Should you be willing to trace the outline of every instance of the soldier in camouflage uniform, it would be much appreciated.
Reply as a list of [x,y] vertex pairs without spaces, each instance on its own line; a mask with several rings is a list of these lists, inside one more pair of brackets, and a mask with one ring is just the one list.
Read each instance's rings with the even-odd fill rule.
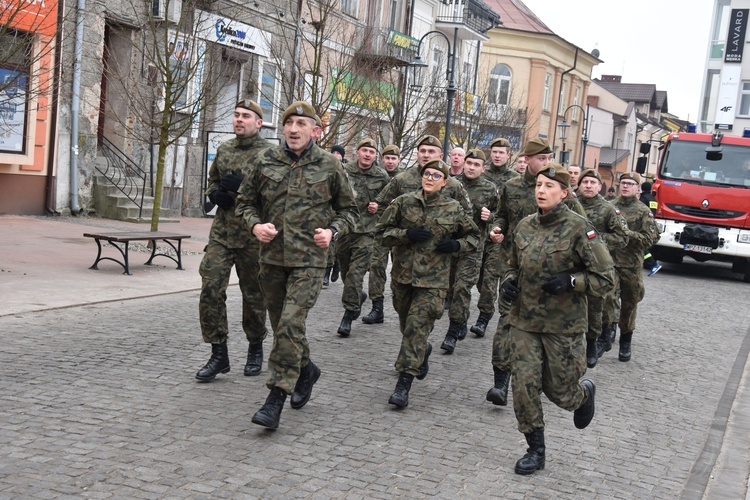
[[[475,325],[471,326],[471,332],[480,337],[484,337],[489,322],[494,315],[499,279],[504,273],[505,268],[502,249],[499,245],[490,244],[489,236],[485,235],[487,240],[484,245],[483,254],[478,283],[480,294],[478,302],[479,316]],[[518,174],[510,169],[511,144],[506,138],[496,138],[490,145],[490,163],[483,175],[496,185],[496,189],[501,189],[508,180],[518,176]]]
[[449,313],[449,328],[441,348],[449,354],[455,350],[457,340],[465,339],[471,302],[471,292],[479,277],[484,244],[488,239],[489,224],[493,221],[498,200],[496,185],[482,175],[484,169],[485,155],[480,149],[472,149],[466,154],[463,173],[457,177],[468,193],[473,207],[473,220],[480,231],[479,243],[476,251],[464,253],[455,258],[454,266],[455,272],[455,279],[452,286],[453,292]]
[[584,429],[593,418],[595,409],[595,385],[590,379],[579,380],[585,372],[585,351],[583,339],[587,328],[587,295],[603,296],[613,288],[613,263],[605,245],[589,221],[568,209],[563,201],[568,194],[569,176],[563,167],[550,165],[538,172],[535,190],[538,212],[521,220],[514,230],[508,267],[501,288],[503,298],[512,303],[509,318],[512,360],[514,408],[519,431],[523,433],[529,446],[526,454],[514,465],[517,474],[531,474],[545,467],[544,423],[541,393],[558,406],[574,413],[574,423],[577,429]]
[[[631,358],[631,340],[635,326],[637,311],[637,305],[645,296],[642,273],[643,252],[658,241],[659,235],[653,214],[639,199],[640,176],[635,172],[623,174],[620,180],[620,196],[614,201],[614,205],[621,211],[627,222],[628,229],[627,233],[629,240],[627,245],[615,248],[613,254],[615,265],[619,280],[620,312],[619,318],[620,336],[618,359],[627,363]],[[615,328],[613,324],[610,339],[613,340]]]
[[395,366],[400,375],[394,394],[390,397],[389,402],[399,408],[408,406],[408,394],[415,376],[421,381],[428,373],[428,358],[432,349],[427,340],[436,320],[442,316],[453,254],[476,251],[479,232],[469,213],[464,210],[458,202],[440,194],[449,180],[449,166],[440,160],[436,159],[428,162],[419,169],[423,180],[422,190],[401,195],[386,209],[376,228],[383,245],[392,248],[393,263],[391,277],[391,288],[393,296],[393,305],[399,316],[402,343]]
[[270,375],[267,385],[270,391],[265,403],[252,419],[253,423],[272,429],[277,429],[286,396],[291,394],[291,407],[301,409],[310,398],[313,385],[320,376],[320,371],[311,360],[305,329],[307,315],[316,302],[322,287],[328,247],[341,231],[350,231],[359,216],[353,191],[339,160],[316,145],[312,139],[316,113],[309,103],[298,101],[289,106],[282,117],[285,141],[282,145],[263,151],[251,164],[253,170],[240,187],[237,212],[260,242],[260,282],[274,335],[274,342],[268,363]]
[[[585,169],[578,179],[579,193],[578,199],[585,211],[588,218],[612,254],[615,248],[625,247],[628,241],[626,221],[618,209],[608,202],[599,194],[602,187],[602,180],[600,175],[595,169]],[[609,339],[609,324],[603,325],[602,314],[604,299],[594,295],[588,295],[588,329],[586,335],[586,349],[587,367],[594,368],[598,361],[597,344]]]
[[[512,242],[512,234],[516,226],[523,218],[536,212],[537,208],[534,193],[537,173],[548,164],[552,152],[548,140],[541,138],[529,140],[521,154],[527,157],[529,165],[524,175],[512,178],[503,186],[499,186],[499,204],[494,227],[490,235],[491,240],[497,244],[502,243],[501,256],[502,261],[507,262]],[[494,378],[494,386],[487,392],[486,399],[496,405],[507,406],[507,395],[510,378],[510,348],[508,331],[506,327],[508,304],[499,299],[498,306],[500,316],[493,340],[493,351],[492,358]],[[577,200],[569,192],[563,202],[575,212],[583,216],[585,213]],[[558,164],[557,170],[563,169]]]
[[[323,287],[328,287],[330,282],[335,282],[339,279],[340,267],[338,259],[336,255],[336,246],[335,242],[331,242],[328,251],[326,264],[326,268],[324,272]],[[345,156],[345,148],[340,145],[334,145],[331,150],[332,154],[338,157],[344,167],[347,163]]]
[[[376,244],[373,249],[368,281],[368,286],[369,296],[372,301],[372,310],[361,320],[366,324],[382,324],[384,320],[383,302],[384,298],[384,291],[386,280],[386,273],[390,251],[390,248]],[[401,153],[399,147],[395,145],[388,145],[381,151],[381,155],[383,162],[383,166],[389,177],[389,183],[393,180],[399,172],[399,167],[401,159]]]
[[196,379],[205,382],[213,380],[218,373],[228,373],[230,369],[227,347],[228,330],[226,304],[226,292],[232,267],[236,267],[243,303],[242,326],[249,343],[247,360],[244,370],[246,376],[259,375],[263,359],[263,341],[267,334],[265,322],[266,316],[262,293],[258,284],[259,263],[258,258],[259,244],[235,212],[235,199],[247,165],[260,151],[271,145],[257,133],[262,125],[262,110],[258,104],[248,99],[237,103],[233,118],[234,138],[220,145],[210,169],[206,193],[211,202],[218,206],[199,271],[202,279],[202,286],[199,303],[199,312],[203,341],[212,345],[212,355],[206,365],[197,372]]
[[337,257],[340,263],[342,280],[344,284],[342,303],[345,309],[344,316],[338,329],[338,334],[343,337],[349,337],[353,321],[359,317],[366,293],[362,298],[363,279],[370,267],[378,206],[375,199],[389,181],[389,176],[384,170],[374,165],[377,155],[376,142],[371,139],[364,139],[357,145],[357,164],[350,164],[345,167],[352,187],[354,191],[360,216],[358,221],[351,231],[342,234],[336,245]]

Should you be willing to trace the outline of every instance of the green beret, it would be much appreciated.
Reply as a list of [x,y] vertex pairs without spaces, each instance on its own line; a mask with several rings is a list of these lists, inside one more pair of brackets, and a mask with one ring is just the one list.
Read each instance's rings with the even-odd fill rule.
[[601,176],[597,170],[593,169],[584,169],[579,178],[579,184],[580,186],[582,180],[586,177],[591,177],[595,178],[601,182],[603,182]]
[[641,179],[639,174],[635,172],[626,172],[620,177],[619,181],[627,180],[629,179],[634,181],[638,184],[640,185],[641,183]]
[[311,104],[307,102],[301,101],[296,101],[289,106],[285,111],[282,117],[282,126],[290,116],[301,116],[310,118],[316,121],[316,124],[320,123],[319,120],[320,120]]
[[486,158],[486,157],[483,151],[479,149],[470,149],[466,154],[465,159],[479,159],[485,162]]
[[510,142],[507,139],[503,138],[497,138],[492,141],[490,145],[490,148],[497,147],[505,147],[510,148],[511,146]]
[[381,151],[381,156],[390,155],[400,156],[400,150],[398,146],[392,144],[387,146]]
[[367,147],[375,149],[377,151],[376,143],[373,139],[367,138],[359,142],[356,149],[358,150],[363,147]]
[[570,176],[563,165],[555,163],[548,163],[546,167],[541,170],[537,173],[537,176],[542,175],[561,184],[564,188],[568,189],[570,188],[569,184]]
[[446,179],[450,176],[450,168],[448,164],[439,159],[433,159],[426,163],[424,166],[420,167],[419,172],[420,176],[428,168],[432,169],[437,170],[443,173]]
[[439,140],[435,137],[431,135],[427,135],[422,137],[416,145],[417,149],[422,145],[434,146],[440,148],[442,152],[442,145]]
[[316,113],[316,115],[314,118],[317,126],[321,128],[323,127],[323,124],[321,119]]
[[527,142],[524,149],[520,154],[523,156],[531,156],[539,154],[548,154],[552,153],[552,151],[549,143],[545,138],[537,137]]
[[263,113],[261,108],[259,104],[249,99],[243,99],[236,104],[236,108],[240,108],[247,109],[254,112],[261,120],[263,117]]

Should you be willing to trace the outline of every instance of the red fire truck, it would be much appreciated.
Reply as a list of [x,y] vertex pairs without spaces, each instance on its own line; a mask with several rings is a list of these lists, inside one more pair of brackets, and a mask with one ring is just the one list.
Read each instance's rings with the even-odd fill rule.
[[[744,274],[744,281],[750,282],[750,138],[725,135],[719,132],[713,134],[681,132],[670,134],[660,148],[661,156],[653,187],[658,206],[655,216],[661,235],[653,251],[655,257],[666,262],[681,262],[685,255],[702,263],[711,260],[731,263],[733,272]],[[645,162],[640,162],[638,170],[643,169]]]

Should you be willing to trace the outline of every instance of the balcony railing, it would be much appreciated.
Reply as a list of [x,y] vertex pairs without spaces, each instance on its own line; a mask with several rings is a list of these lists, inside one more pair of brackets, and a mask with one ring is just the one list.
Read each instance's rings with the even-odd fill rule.
[[478,0],[442,0],[437,7],[436,22],[463,24],[469,28],[482,34],[495,27],[499,19],[498,15],[482,2]]
[[377,28],[367,28],[363,33],[363,41],[361,47],[356,53],[359,58],[378,62],[376,64],[387,67],[404,66],[412,62],[416,57],[416,51],[418,44],[418,40],[393,30]]

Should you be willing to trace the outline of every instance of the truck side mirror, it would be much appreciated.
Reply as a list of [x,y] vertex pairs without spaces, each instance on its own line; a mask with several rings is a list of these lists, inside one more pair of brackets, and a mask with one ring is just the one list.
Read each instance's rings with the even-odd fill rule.
[[639,157],[637,160],[635,169],[637,173],[642,174],[646,172],[647,161],[647,157]]
[[640,144],[639,149],[639,153],[645,155],[649,154],[651,149],[651,147],[650,143],[646,142]]

